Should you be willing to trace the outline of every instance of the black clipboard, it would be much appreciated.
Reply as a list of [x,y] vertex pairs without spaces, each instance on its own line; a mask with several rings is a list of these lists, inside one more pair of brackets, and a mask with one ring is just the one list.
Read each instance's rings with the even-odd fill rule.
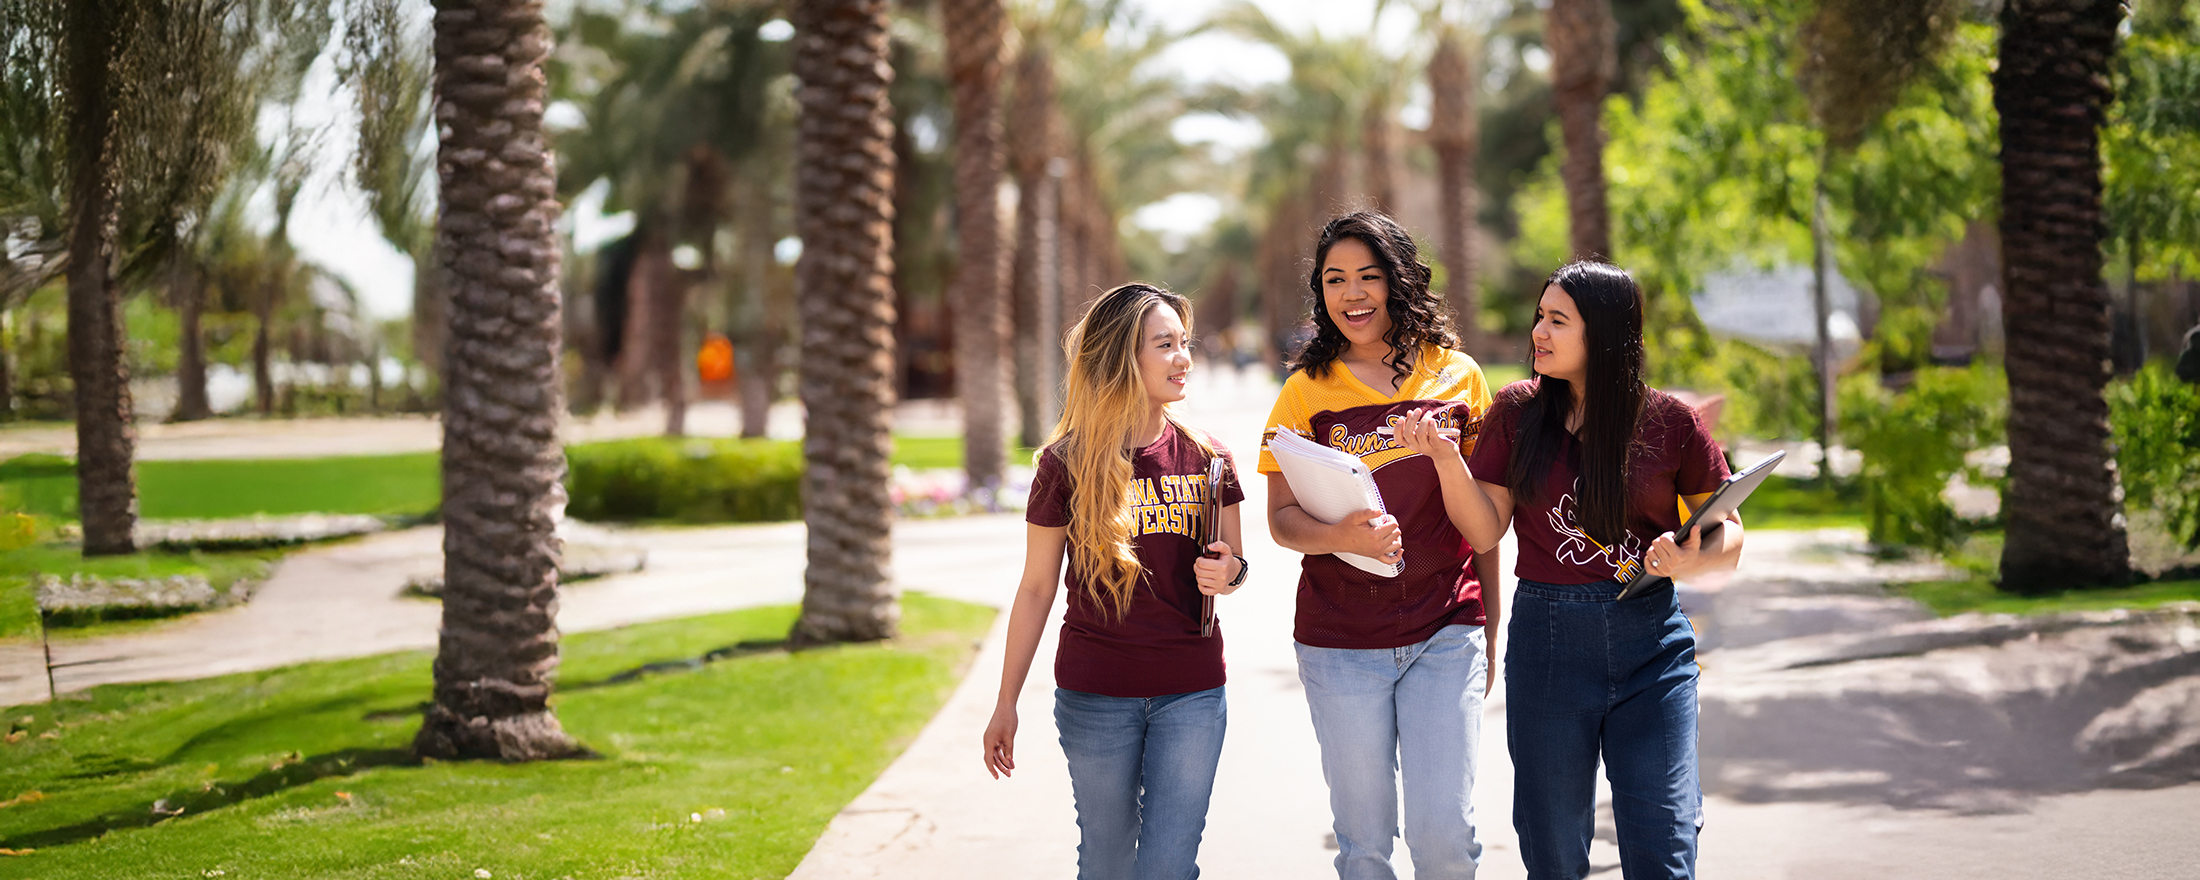
[[[1712,494],[1674,533],[1676,540],[1683,539],[1698,523],[1706,523],[1699,541],[1717,534],[1727,515],[1737,509],[1750,494],[1769,477],[1775,467],[1786,456],[1784,451],[1776,450],[1770,456],[1728,477]],[[1667,578],[1649,573],[1646,567],[1622,589],[1615,599],[1625,599],[1638,594],[1648,585]]]
[[[1207,551],[1207,547],[1221,539],[1219,518],[1220,514],[1219,492],[1222,484],[1224,469],[1222,457],[1218,454],[1210,460],[1205,498],[1202,511],[1203,517],[1202,529],[1201,554],[1208,558],[1220,558],[1220,554]],[[1212,637],[1215,624],[1215,596],[1202,593],[1202,608],[1200,626],[1201,637]]]

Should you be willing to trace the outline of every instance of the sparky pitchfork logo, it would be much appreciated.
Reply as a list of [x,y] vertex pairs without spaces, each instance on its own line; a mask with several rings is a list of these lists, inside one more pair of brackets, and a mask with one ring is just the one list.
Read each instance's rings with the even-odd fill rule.
[[[1561,564],[1594,568],[1609,567],[1613,573],[1613,578],[1623,583],[1631,582],[1641,571],[1643,543],[1631,533],[1624,533],[1622,541],[1608,547],[1598,542],[1579,527],[1576,515],[1576,494],[1569,493],[1562,496],[1558,504],[1547,513],[1549,524],[1563,539],[1556,551],[1556,557]],[[1574,482],[1574,493],[1579,491],[1579,477]]]

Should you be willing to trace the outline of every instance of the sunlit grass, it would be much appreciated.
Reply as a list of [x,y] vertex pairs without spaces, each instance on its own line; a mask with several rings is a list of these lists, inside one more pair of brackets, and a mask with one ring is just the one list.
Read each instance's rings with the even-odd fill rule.
[[[150,519],[216,519],[313,513],[413,516],[431,513],[441,501],[438,452],[388,455],[293,459],[139,461],[136,466],[141,516]],[[52,455],[23,455],[0,463],[0,507],[67,521],[77,518],[77,489],[73,461]],[[897,437],[891,463],[916,469],[960,468],[964,461],[960,437]],[[1010,448],[1009,462],[1031,462],[1032,449]],[[760,441],[794,448],[799,441]]]
[[1894,584],[1896,592],[1923,603],[1941,616],[1970,612],[2027,614],[2116,609],[2148,609],[2174,602],[2200,602],[2200,580],[2165,581],[2112,589],[2081,589],[2040,596],[2025,596],[2001,592],[1989,578],[1975,576],[1967,579]]
[[758,609],[567,637],[556,710],[564,728],[602,758],[521,765],[472,762],[414,764],[405,754],[430,688],[429,653],[409,652],[178,683],[102,687],[58,705],[11,708],[5,720],[29,733],[0,753],[0,830],[0,848],[35,852],[0,859],[0,877],[473,877],[478,868],[497,878],[784,877],[837,811],[873,780],[945,700],[991,619],[992,609],[922,596],[906,598],[901,640],[788,653],[770,647],[689,669],[619,677],[646,664],[693,659],[720,647],[781,639],[796,613],[792,606]]

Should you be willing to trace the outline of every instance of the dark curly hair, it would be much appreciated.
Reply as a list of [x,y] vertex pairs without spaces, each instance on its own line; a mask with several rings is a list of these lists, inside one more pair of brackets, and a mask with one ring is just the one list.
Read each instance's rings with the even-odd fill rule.
[[1315,333],[1287,365],[1294,371],[1303,370],[1313,377],[1327,377],[1328,368],[1350,344],[1329,315],[1322,297],[1321,270],[1330,249],[1343,238],[1355,238],[1368,247],[1384,270],[1387,289],[1385,308],[1393,326],[1384,338],[1392,353],[1382,360],[1401,378],[1410,374],[1409,360],[1424,343],[1457,349],[1460,341],[1452,326],[1452,313],[1443,298],[1430,292],[1431,268],[1420,260],[1414,239],[1393,219],[1380,212],[1361,210],[1331,219],[1319,233],[1308,283]]

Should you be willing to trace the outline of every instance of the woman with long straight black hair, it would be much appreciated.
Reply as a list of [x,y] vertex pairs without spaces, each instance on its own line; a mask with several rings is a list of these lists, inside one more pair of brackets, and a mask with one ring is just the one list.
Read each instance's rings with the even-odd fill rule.
[[[1702,798],[1697,769],[1697,672],[1694,634],[1670,587],[1671,580],[1735,567],[1743,540],[1735,518],[1710,539],[1673,532],[1728,474],[1724,458],[1693,408],[1643,383],[1642,294],[1634,279],[1615,265],[1578,261],[1552,273],[1540,297],[1532,336],[1534,376],[1498,392],[1468,461],[1428,412],[1411,412],[1395,431],[1403,444],[1432,458],[1459,529],[1474,546],[1494,546],[1509,526],[1518,540],[1517,576],[1506,655],[1508,745],[1515,765],[1514,820],[1529,878],[1580,878],[1588,874],[1597,766],[1601,757],[1611,784],[1623,874],[1628,879],[1693,876]],[[1645,570],[1659,580],[1621,600],[1621,587]]]

